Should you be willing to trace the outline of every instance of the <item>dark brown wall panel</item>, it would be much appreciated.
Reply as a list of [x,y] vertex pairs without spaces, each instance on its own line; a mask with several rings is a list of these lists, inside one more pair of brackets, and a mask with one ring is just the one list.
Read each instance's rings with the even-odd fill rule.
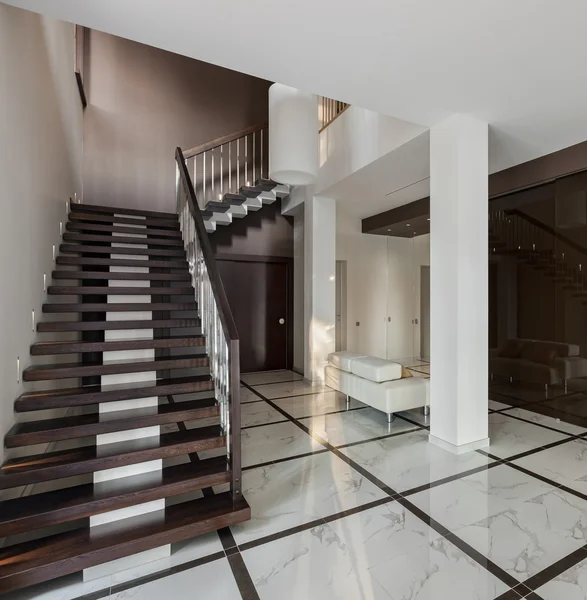
[[249,213],[245,218],[234,218],[232,224],[227,226],[217,225],[217,229],[210,237],[213,249],[216,254],[226,254],[249,255],[281,257],[293,257],[293,218],[281,216],[281,201],[278,200],[272,204],[263,206],[259,211]]
[[88,105],[85,115],[84,148],[84,202],[166,211],[175,211],[175,147],[192,147],[267,119],[267,98],[269,82],[131,41],[92,30],[88,33],[85,80]]

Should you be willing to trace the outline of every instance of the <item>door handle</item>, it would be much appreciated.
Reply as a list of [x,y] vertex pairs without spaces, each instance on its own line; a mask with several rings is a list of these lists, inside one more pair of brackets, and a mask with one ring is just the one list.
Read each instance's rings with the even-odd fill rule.
[[280,318],[279,320],[279,324],[283,325],[285,323],[285,319],[284,318]]

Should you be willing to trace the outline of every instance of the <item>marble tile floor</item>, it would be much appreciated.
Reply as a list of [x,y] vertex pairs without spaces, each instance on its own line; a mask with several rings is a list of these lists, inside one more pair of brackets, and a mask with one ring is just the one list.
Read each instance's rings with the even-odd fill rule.
[[287,371],[243,376],[243,488],[252,510],[251,521],[175,545],[172,557],[85,584],[79,574],[2,597],[8,600],[154,600],[163,597],[184,600],[200,597],[215,600],[497,600],[585,600],[587,596],[587,426],[531,410],[534,404],[514,405],[505,397],[494,396],[489,405],[490,447],[458,457],[428,443],[429,418],[417,410],[400,413],[390,426],[382,414],[354,400],[348,409],[343,395],[323,387],[316,388]]

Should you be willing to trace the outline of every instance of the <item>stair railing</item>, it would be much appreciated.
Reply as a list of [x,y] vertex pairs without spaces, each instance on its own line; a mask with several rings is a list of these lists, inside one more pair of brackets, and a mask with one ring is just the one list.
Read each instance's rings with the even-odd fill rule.
[[193,180],[196,184],[195,191],[200,203],[200,208],[205,208],[209,201],[221,201],[225,193],[238,193],[242,186],[253,186],[257,179],[268,178],[268,129],[267,122],[249,127],[192,148],[185,151],[184,156]]
[[575,242],[549,226],[518,210],[498,210],[489,214],[489,218],[490,242],[490,253],[498,253],[503,245],[507,251],[514,253],[518,252],[522,253],[530,259],[543,263],[545,267],[551,268],[553,276],[562,280],[575,287],[578,292],[587,290],[586,281],[584,275],[587,262],[587,250]]
[[242,493],[241,460],[241,421],[239,343],[238,334],[205,227],[190,175],[181,148],[176,148],[176,187],[177,209],[193,287],[200,315],[202,332],[206,341],[206,348],[210,361],[210,372],[215,388],[216,399],[219,405],[221,426],[226,438],[228,464],[231,470],[231,492],[234,501],[238,500]]
[[327,127],[345,111],[350,105],[346,103],[321,96],[318,99],[319,123],[319,133]]

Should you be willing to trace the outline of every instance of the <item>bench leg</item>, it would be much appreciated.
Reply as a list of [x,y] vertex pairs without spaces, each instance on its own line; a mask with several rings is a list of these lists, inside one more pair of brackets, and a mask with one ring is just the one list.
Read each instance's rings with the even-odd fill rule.
[[428,406],[424,406],[423,408],[423,412],[424,416],[429,416],[430,412],[430,407]]
[[390,424],[396,419],[395,414],[391,413],[388,413],[387,416],[387,420],[388,424]]
[[349,410],[350,406],[350,400],[351,400],[349,395],[347,393],[346,398],[346,410]]

